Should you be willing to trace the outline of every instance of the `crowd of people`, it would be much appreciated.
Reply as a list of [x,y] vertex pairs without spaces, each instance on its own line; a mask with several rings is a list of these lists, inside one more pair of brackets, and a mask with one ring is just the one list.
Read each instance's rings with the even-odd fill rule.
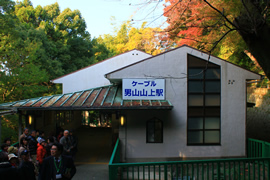
[[11,146],[11,138],[6,138],[1,146],[2,151],[0,153],[0,179],[19,180],[64,180],[69,180],[74,176],[76,172],[76,168],[74,164],[74,161],[77,150],[78,140],[74,135],[72,131],[65,130],[60,132],[58,136],[50,136],[45,139],[45,133],[42,131],[31,130],[30,132],[28,128],[25,128],[23,133],[19,139],[19,147]]

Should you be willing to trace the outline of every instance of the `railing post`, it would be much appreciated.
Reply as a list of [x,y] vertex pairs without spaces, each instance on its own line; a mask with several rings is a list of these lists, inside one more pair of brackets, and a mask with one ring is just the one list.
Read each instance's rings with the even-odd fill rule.
[[164,167],[164,180],[168,180],[168,176],[167,178],[168,175],[167,170],[167,164],[165,164]]
[[220,162],[217,162],[217,179],[219,180],[220,178]]
[[109,165],[109,180],[117,180],[117,171],[115,170],[117,170],[115,166],[111,165]]
[[265,142],[262,142],[262,156],[263,158],[266,157],[265,152],[266,154],[265,147]]
[[2,116],[0,116],[0,145],[2,141],[1,137],[2,139]]

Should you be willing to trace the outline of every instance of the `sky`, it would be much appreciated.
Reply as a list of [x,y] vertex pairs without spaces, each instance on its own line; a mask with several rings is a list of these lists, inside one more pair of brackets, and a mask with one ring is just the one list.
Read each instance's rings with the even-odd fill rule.
[[[165,18],[162,16],[164,0],[154,0],[149,4],[145,4],[151,0],[30,0],[35,8],[38,5],[44,6],[52,4],[56,2],[59,4],[61,12],[62,11],[67,8],[74,10],[76,9],[80,11],[82,16],[85,20],[87,25],[87,30],[91,35],[92,38],[100,35],[107,34],[114,34],[114,27],[119,27],[125,21],[133,19],[133,27],[139,28],[144,21],[149,22],[145,25],[148,27],[159,27],[165,22]],[[111,20],[113,15],[115,18],[114,22]],[[113,22],[116,25],[112,25]]]

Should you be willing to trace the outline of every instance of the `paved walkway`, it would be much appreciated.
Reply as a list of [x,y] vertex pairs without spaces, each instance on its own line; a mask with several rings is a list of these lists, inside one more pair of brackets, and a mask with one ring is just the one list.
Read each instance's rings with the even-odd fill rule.
[[109,176],[108,165],[112,151],[112,145],[111,128],[100,128],[80,127],[75,133],[79,139],[78,150],[75,160],[76,168],[77,168],[77,172],[72,180],[108,180]]

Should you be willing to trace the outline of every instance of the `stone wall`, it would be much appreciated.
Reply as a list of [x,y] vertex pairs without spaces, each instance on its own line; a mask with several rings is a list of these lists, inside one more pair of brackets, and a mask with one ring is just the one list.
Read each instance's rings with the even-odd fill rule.
[[248,87],[247,92],[247,101],[250,102],[256,103],[256,105],[252,108],[247,108],[247,122],[246,126],[247,130],[247,138],[252,138],[260,140],[262,140],[270,142],[270,89],[266,88],[262,88]]

